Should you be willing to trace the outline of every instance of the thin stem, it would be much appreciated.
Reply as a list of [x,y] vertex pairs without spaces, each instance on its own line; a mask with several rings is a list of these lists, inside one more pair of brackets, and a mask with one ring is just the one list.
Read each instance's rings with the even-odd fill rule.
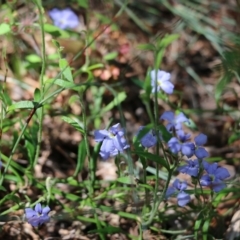
[[[162,194],[158,199],[154,205],[153,210],[152,210],[149,218],[148,221],[142,223],[142,226],[143,230],[147,230],[145,229],[151,224],[160,204],[163,200],[165,198],[166,192],[172,176],[172,174],[176,166],[174,166],[169,172],[166,183],[163,190]],[[157,174],[158,176],[158,171]]]
[[148,101],[144,101],[144,105],[145,104],[148,115],[152,124],[154,124],[155,120],[154,122],[154,117],[151,110],[150,105]]
[[83,138],[84,137],[85,144],[87,155],[87,157],[89,164],[90,177],[91,185],[89,188],[89,193],[91,197],[94,193],[95,178],[96,162],[92,157],[91,159],[90,153],[88,141],[87,134],[87,122],[85,108],[82,102],[82,99],[80,99],[80,105],[82,109],[82,118],[84,130]]
[[[43,11],[42,7],[41,0],[34,0],[36,3],[39,13],[40,24],[41,32],[42,50],[42,67],[40,77],[40,85],[41,99],[43,98],[44,94],[44,76],[46,68],[46,57],[45,38],[44,26],[43,15]],[[39,126],[37,139],[37,143],[35,155],[32,167],[34,167],[36,164],[40,153],[40,149],[42,138],[43,121],[44,113],[44,106],[42,106],[39,110]]]
[[[155,65],[155,79],[154,84],[155,82],[154,89],[154,128],[157,138],[156,151],[156,155],[159,156],[160,141],[159,137],[159,133],[157,125],[158,125],[158,102],[157,81],[157,68]],[[156,210],[158,207],[158,198],[157,194],[159,185],[159,174],[158,176],[160,165],[159,167],[159,163],[156,163],[156,178],[155,183],[154,194],[153,207],[151,211],[150,217],[147,223],[150,222],[151,224],[151,222],[154,217]],[[156,58],[156,52],[155,54],[155,60]]]

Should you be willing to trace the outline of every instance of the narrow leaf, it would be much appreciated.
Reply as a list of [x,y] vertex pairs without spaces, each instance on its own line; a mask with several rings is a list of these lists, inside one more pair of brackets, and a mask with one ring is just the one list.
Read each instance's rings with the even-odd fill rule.
[[69,82],[73,82],[73,78],[71,69],[66,59],[60,59],[59,62],[59,66],[63,74],[67,81],[68,80]]
[[125,92],[122,92],[118,94],[116,98],[114,98],[114,100],[107,105],[107,106],[102,109],[101,113],[103,113],[109,111],[115,106],[116,106],[126,99],[127,96]]
[[151,153],[147,152],[134,151],[134,153],[138,155],[139,156],[143,157],[155,162],[160,164],[165,167],[165,168],[169,170],[169,168],[167,164],[165,159],[160,157],[160,156],[155,155]]
[[13,104],[7,108],[7,111],[12,111],[18,109],[32,109],[38,107],[38,103],[37,102],[29,101],[20,101],[18,102]]
[[72,118],[64,116],[63,115],[62,120],[68,123],[75,128],[75,129],[83,134],[85,134],[84,130],[82,126],[82,123],[76,118],[72,117]]

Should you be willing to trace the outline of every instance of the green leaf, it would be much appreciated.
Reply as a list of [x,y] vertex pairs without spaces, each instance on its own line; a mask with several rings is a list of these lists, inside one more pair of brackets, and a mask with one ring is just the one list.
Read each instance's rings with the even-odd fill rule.
[[165,168],[169,170],[168,164],[167,163],[165,159],[160,157],[161,156],[158,156],[148,152],[134,151],[134,153],[141,157],[143,157],[155,162],[160,164],[165,167]]
[[54,187],[52,187],[52,193],[59,194],[62,196],[63,196],[67,199],[75,202],[76,201],[80,201],[81,199],[80,197],[74,194],[68,193],[66,193]]
[[78,149],[78,153],[77,164],[74,175],[72,176],[77,176],[79,172],[81,172],[83,168],[87,154],[86,147],[86,143],[84,138],[79,144]]
[[105,66],[101,63],[97,63],[97,64],[92,65],[87,68],[87,71],[89,71],[100,68],[103,68]]
[[[158,173],[158,177],[166,181],[167,181],[168,177],[168,173],[165,171],[159,170]],[[156,176],[157,173],[156,168],[155,168],[148,166],[146,169],[146,171]]]
[[6,105],[7,106],[11,105],[12,103],[12,99],[11,99],[9,94],[7,92],[3,92],[2,94],[1,92],[1,97]]
[[118,215],[125,218],[131,219],[137,221],[139,221],[139,217],[140,216],[129,213],[120,211],[119,213],[118,211]]
[[216,86],[215,91],[215,98],[218,102],[219,101],[222,94],[225,89],[225,87],[226,87],[228,83],[230,83],[233,76],[232,74],[228,74],[224,76],[219,80],[219,81]]
[[112,52],[107,54],[102,58],[107,61],[115,59],[118,55],[118,52]]
[[228,140],[228,144],[230,144],[234,142],[235,142],[235,141],[240,139],[240,132],[233,132],[235,133],[231,134]]
[[45,81],[47,82],[45,83],[54,84],[55,84],[61,87],[68,89],[78,90],[80,87],[81,89],[84,84],[78,84],[72,83],[62,79],[49,79]]
[[54,39],[52,39],[52,42],[54,46],[58,49],[60,49],[61,46],[60,46],[59,42]]
[[37,102],[29,101],[20,101],[11,105],[7,108],[7,111],[12,111],[18,109],[31,109],[39,107],[38,103]]
[[5,187],[4,186],[0,186],[0,190],[3,191],[7,192],[5,191],[7,191]]
[[164,141],[167,142],[172,138],[172,134],[167,131],[166,127],[162,124],[160,125],[158,125],[158,130],[160,131]]
[[148,69],[147,73],[145,78],[144,85],[145,94],[140,96],[142,97],[141,98],[146,101],[149,101],[151,92],[152,92],[151,81],[150,73],[150,69]]
[[42,59],[37,55],[35,54],[31,54],[26,56],[26,60],[30,62],[31,63],[41,63]]
[[125,184],[131,185],[135,184],[135,180],[132,178],[134,177],[128,176],[124,177],[121,177],[117,178],[117,182],[119,182]]
[[122,234],[122,229],[120,229],[120,228],[108,225],[109,226],[103,226],[105,227],[101,229],[97,229],[88,231],[88,233],[97,233],[112,234],[121,232]]
[[210,219],[209,219],[205,220],[205,221],[202,228],[203,236],[203,240],[208,240],[209,239],[208,236],[210,224]]
[[78,0],[78,2],[79,6],[87,9],[88,7],[88,0]]
[[75,129],[83,134],[85,134],[83,127],[83,125],[78,119],[74,117],[70,118],[70,117],[63,116],[61,119],[66,122],[68,123],[75,128]]
[[30,161],[31,162],[35,161],[34,160],[35,152],[35,146],[37,145],[35,145],[30,141],[27,139],[26,138],[25,144],[25,148],[27,151],[28,157]]
[[41,94],[40,89],[36,88],[34,92],[34,99],[36,102],[40,102],[41,98]]
[[68,32],[61,29],[51,24],[45,23],[44,26],[44,31],[50,34],[54,37],[56,37],[69,38],[70,36]]
[[178,34],[173,34],[169,35],[165,35],[163,39],[160,40],[159,45],[160,48],[166,48],[168,46],[174,41],[178,39],[180,35]]
[[59,62],[59,66],[62,72],[62,73],[66,79],[67,80],[70,82],[73,82],[73,78],[71,69],[66,59],[60,59]]
[[0,25],[0,35],[3,35],[11,31],[11,29],[9,25],[10,24],[3,23],[1,24]]
[[131,80],[134,84],[142,89],[143,89],[144,85],[144,82],[140,80],[137,78],[131,78]]
[[143,50],[156,51],[156,47],[152,44],[139,44],[137,47],[138,49]]
[[105,113],[105,112],[109,111],[115,106],[119,105],[121,102],[125,100],[127,96],[125,92],[120,92],[114,99],[113,101],[112,101],[105,107],[101,110],[101,114]]
[[16,203],[19,204],[20,203],[20,199],[16,196],[12,194],[8,195],[5,197],[5,199],[10,200],[11,200]]

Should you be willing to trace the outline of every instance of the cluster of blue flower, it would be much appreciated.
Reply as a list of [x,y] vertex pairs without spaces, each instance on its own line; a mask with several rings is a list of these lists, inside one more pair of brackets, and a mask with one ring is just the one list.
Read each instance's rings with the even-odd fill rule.
[[[227,169],[219,166],[217,163],[210,164],[203,159],[209,156],[209,154],[203,146],[207,141],[207,136],[201,133],[196,137],[194,138],[194,142],[189,142],[191,135],[186,133],[185,133],[182,127],[182,123],[190,121],[183,113],[179,113],[176,117],[172,111],[166,111],[161,115],[160,120],[164,120],[167,121],[166,129],[172,134],[172,138],[166,143],[170,151],[174,154],[180,154],[180,157],[186,156],[188,159],[194,156],[197,158],[192,160],[193,159],[186,160],[186,165],[178,167],[178,171],[200,179],[201,186],[206,186],[211,188],[214,192],[218,192],[227,186],[222,181],[230,176],[230,175]],[[110,128],[109,130],[98,130],[94,132],[95,140],[97,142],[102,142],[100,150],[100,154],[103,159],[107,159],[121,153],[126,149],[130,147],[124,136],[124,132],[121,128],[119,123]],[[154,70],[150,72],[151,78],[152,92],[163,90],[165,93],[170,94],[173,92],[174,86],[170,81],[171,74],[163,71],[156,71]],[[190,200],[190,195],[183,191],[187,189],[187,182],[182,182],[178,179],[176,179],[171,187],[168,188],[166,194],[166,199],[177,193],[178,206],[185,206]],[[154,130],[150,130],[140,138],[140,143],[145,148],[149,148],[155,146],[157,142],[157,137]],[[141,126],[138,131],[137,135],[144,131],[145,127]],[[160,132],[159,137],[160,141],[164,141],[163,140]]]
[[[203,146],[207,141],[207,136],[203,134],[199,134],[194,140],[194,143],[189,142],[190,134],[185,134],[182,128],[182,123],[189,121],[183,113],[174,116],[174,113],[170,111],[165,111],[160,118],[160,119],[168,122],[166,129],[174,136],[168,141],[167,145],[170,151],[174,154],[182,153],[180,154],[189,158],[195,155],[197,159],[192,160],[190,159],[186,161],[187,164],[178,168],[178,171],[189,175],[193,177],[200,177],[200,185],[210,187],[213,191],[217,192],[221,190],[227,185],[222,181],[230,176],[229,172],[225,168],[221,167],[216,163],[210,164],[204,160],[208,155],[208,153]],[[100,155],[104,160],[117,155],[130,147],[124,136],[124,132],[119,123],[114,125],[107,130],[97,130],[94,132],[95,142],[102,142],[100,150]],[[48,12],[53,21],[54,25],[62,29],[75,29],[79,24],[79,18],[70,8],[62,9],[62,10],[54,8]],[[161,90],[168,94],[172,94],[174,87],[170,80],[171,76],[169,72],[152,70],[150,74],[152,90],[153,93],[158,92]],[[44,223],[49,221],[50,217],[48,215],[50,209],[47,205],[44,209],[39,202],[34,209],[28,208],[25,209],[25,215],[27,220],[32,226],[36,227]],[[190,195],[183,191],[187,189],[187,182],[182,182],[178,179],[176,179],[166,193],[166,198],[167,198],[177,193],[178,206],[185,206],[190,200]],[[148,148],[155,146],[158,140],[154,130],[151,130],[141,137],[140,142],[143,147]],[[145,127],[140,127],[137,134],[144,130]],[[160,132],[159,139],[163,141],[162,137]]]

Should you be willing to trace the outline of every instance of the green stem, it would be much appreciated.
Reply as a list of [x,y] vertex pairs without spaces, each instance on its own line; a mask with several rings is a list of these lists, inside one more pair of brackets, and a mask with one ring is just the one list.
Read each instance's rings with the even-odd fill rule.
[[[159,197],[158,198],[155,203],[152,211],[151,212],[150,216],[148,220],[148,221],[142,223],[142,229],[145,230],[146,230],[148,226],[152,223],[154,217],[158,209],[160,204],[163,200],[165,198],[166,192],[170,182],[172,175],[173,172],[175,168],[175,165],[169,172],[167,180],[165,185],[161,196]],[[158,171],[157,174],[158,176]]]
[[155,120],[154,122],[154,118],[151,110],[150,105],[148,101],[144,101],[145,106],[149,117],[152,124],[154,124]]
[[[157,82],[157,66],[155,66],[155,75],[154,98],[154,128],[157,138],[156,151],[156,155],[159,156],[160,141],[159,137],[158,124],[158,101]],[[159,163],[156,163],[156,176],[154,192],[153,208],[152,208],[149,220],[148,219],[147,226],[149,221],[150,224],[154,217],[159,204],[158,203],[158,198],[157,194],[159,185],[159,167],[160,169]],[[156,60],[156,55],[155,58]]]
[[86,149],[88,162],[89,162],[90,178],[91,183],[91,187],[89,187],[89,192],[90,196],[93,196],[94,192],[95,179],[96,161],[95,162],[93,158],[91,158],[90,153],[87,135],[87,122],[85,108],[82,102],[82,98],[80,96],[80,105],[82,109],[82,118],[84,130],[84,134],[83,135]]
[[[41,99],[43,98],[44,94],[44,76],[46,68],[46,56],[45,37],[44,26],[43,15],[43,11],[42,7],[41,0],[34,0],[35,4],[36,3],[39,13],[40,24],[41,32],[42,50],[42,65],[40,77],[40,85]],[[43,119],[44,115],[44,106],[43,106],[38,110],[39,122],[39,126],[38,133],[36,150],[33,165],[30,167],[34,167],[36,164],[37,163],[40,152],[40,148],[42,139]]]

